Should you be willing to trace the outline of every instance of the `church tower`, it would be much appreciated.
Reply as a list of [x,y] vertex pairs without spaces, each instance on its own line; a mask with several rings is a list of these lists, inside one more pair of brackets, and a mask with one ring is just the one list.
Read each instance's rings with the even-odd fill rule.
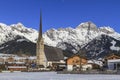
[[38,40],[37,41],[36,48],[37,62],[37,66],[42,66],[47,67],[47,62],[44,50],[44,40],[42,36],[42,14],[40,12],[40,24],[39,28],[40,26],[39,31]]

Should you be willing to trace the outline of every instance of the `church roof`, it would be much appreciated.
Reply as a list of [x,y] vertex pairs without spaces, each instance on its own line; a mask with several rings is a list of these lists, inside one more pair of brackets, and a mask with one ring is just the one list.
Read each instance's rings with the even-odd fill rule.
[[62,50],[58,48],[54,47],[48,46],[45,45],[45,49],[44,50],[46,57],[48,61],[57,61],[64,60],[64,56]]

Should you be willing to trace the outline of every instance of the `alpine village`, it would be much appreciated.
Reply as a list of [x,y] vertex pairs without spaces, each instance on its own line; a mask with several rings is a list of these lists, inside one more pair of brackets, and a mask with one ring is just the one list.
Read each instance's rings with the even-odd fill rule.
[[[44,39],[42,35],[42,15],[40,15],[40,22],[39,33],[36,45],[36,56],[21,56],[14,54],[9,54],[1,53],[0,56],[0,72],[6,72],[4,71],[15,72],[17,71],[22,72],[36,72],[53,71],[57,71],[59,73],[78,73],[90,73],[88,74],[94,73],[92,74],[101,73],[116,74],[120,73],[120,55],[118,55],[113,52],[109,51],[110,54],[106,56],[105,56],[101,59],[94,59],[86,57],[87,51],[83,49],[80,49],[76,54],[72,54],[72,55],[66,57],[65,53],[66,54],[68,54],[70,53],[62,50],[62,49],[55,47],[50,47],[46,45],[44,45]],[[88,22],[88,36],[89,34],[90,26],[90,22]]]

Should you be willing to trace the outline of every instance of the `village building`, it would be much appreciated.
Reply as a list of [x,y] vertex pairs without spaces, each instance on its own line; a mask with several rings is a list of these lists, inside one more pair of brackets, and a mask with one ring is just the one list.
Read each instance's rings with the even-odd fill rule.
[[[13,55],[13,54],[2,54],[2,53],[0,53],[0,70],[9,70],[9,71],[24,71],[27,70],[29,67],[28,65],[31,65],[31,64],[36,62],[36,56],[30,56],[28,57],[28,56],[24,56],[23,58],[22,56]],[[29,64],[27,65],[27,64]]]
[[12,63],[7,63],[7,70],[14,71],[26,71],[27,69],[26,63],[24,62],[16,62]]
[[87,59],[83,57],[81,57],[78,55],[74,55],[70,57],[69,57],[66,62],[67,62],[67,70],[70,71],[75,71],[73,70],[77,71],[81,69],[81,70],[85,70],[89,67],[85,67],[87,66]]
[[40,27],[39,34],[36,46],[36,52],[37,58],[36,62],[39,69],[45,69],[49,68],[56,69],[58,66],[63,65],[65,64],[64,60],[64,56],[62,50],[58,48],[45,45],[44,44],[44,40],[42,36],[42,17],[40,14]]
[[91,65],[90,69],[95,70],[100,70],[102,68],[103,64],[102,60],[88,60],[88,64]]
[[110,55],[104,58],[107,60],[108,69],[111,70],[120,70],[120,56],[113,54],[111,55]]

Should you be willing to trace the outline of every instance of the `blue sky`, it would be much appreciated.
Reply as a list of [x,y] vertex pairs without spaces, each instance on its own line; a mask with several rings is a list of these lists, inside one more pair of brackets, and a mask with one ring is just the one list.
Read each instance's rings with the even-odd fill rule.
[[24,24],[25,26],[33,28],[38,30],[39,26],[39,20],[40,12],[40,8],[42,9],[43,21],[43,31],[45,31],[51,28],[57,28],[55,29],[62,27],[68,27],[70,26],[74,28],[82,22],[90,21],[94,22],[97,26],[110,26],[120,33],[120,0],[0,0],[0,22],[8,25],[13,24],[20,22]]

